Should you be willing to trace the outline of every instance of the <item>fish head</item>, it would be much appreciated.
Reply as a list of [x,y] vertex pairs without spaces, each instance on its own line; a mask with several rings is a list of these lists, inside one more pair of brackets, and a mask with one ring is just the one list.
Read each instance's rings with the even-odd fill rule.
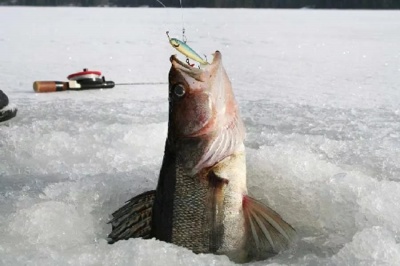
[[234,98],[230,81],[222,64],[222,57],[220,51],[214,53],[213,61],[209,64],[203,65],[199,68],[193,67],[184,62],[182,62],[173,54],[170,59],[172,65],[169,74],[169,95],[170,111],[169,128],[175,136],[186,137],[198,137],[206,135],[228,125],[236,115],[237,117],[238,110],[236,102]]

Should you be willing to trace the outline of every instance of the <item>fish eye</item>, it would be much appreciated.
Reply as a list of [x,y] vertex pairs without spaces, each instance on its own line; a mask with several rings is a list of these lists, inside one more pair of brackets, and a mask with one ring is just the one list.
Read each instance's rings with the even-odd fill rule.
[[181,84],[177,84],[173,87],[173,91],[175,95],[179,97],[183,97],[185,94],[185,89]]

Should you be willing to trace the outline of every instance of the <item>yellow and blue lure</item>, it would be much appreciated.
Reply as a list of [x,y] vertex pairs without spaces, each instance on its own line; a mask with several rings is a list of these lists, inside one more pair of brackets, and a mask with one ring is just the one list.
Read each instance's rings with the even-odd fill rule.
[[173,47],[188,58],[189,58],[201,64],[201,65],[205,65],[210,64],[205,60],[199,55],[191,48],[186,44],[186,42],[181,41],[175,38],[170,38],[168,30],[166,33],[168,37],[169,41],[169,42],[171,45]]

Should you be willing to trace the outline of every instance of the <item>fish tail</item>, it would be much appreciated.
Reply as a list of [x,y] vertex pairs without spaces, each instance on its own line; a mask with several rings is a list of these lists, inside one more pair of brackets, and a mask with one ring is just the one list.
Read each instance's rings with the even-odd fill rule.
[[143,193],[133,198],[126,202],[126,204],[112,214],[113,218],[109,223],[113,224],[112,225],[112,232],[108,236],[108,243],[112,244],[120,240],[132,238],[145,238],[143,239],[151,238],[151,231],[152,209],[153,204],[155,196],[155,190],[151,190]]
[[245,222],[247,234],[247,247],[249,256],[255,258],[265,258],[277,253],[287,248],[295,237],[295,232],[294,228],[281,218],[281,216],[269,207],[248,196],[243,196],[243,211],[245,218]]

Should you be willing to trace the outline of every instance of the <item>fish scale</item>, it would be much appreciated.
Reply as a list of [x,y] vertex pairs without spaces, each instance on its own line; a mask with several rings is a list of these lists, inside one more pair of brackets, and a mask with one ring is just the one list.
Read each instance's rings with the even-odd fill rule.
[[206,209],[204,207],[204,202],[207,196],[209,190],[208,186],[205,182],[201,182],[197,176],[189,176],[179,165],[178,168],[176,180],[176,186],[174,200],[173,221],[172,242],[190,249],[197,253],[206,252],[209,250],[209,241],[207,236],[210,234],[209,225],[209,220]]

